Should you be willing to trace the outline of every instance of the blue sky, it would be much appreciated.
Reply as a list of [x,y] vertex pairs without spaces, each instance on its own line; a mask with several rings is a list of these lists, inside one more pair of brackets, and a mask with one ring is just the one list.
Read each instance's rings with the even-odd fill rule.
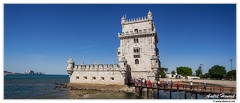
[[139,4],[135,5],[131,4],[126,4],[122,5],[118,4],[110,5],[97,4],[93,5],[82,4],[78,5],[59,5],[41,5],[37,4],[33,5],[13,4],[4,4],[4,70],[16,72],[22,72],[29,69],[50,74],[67,74],[66,69],[67,61],[71,55],[77,65],[83,62],[86,64],[92,64],[96,62],[104,64],[117,64],[118,62],[116,51],[119,46],[118,32],[121,32],[121,17],[126,14],[127,19],[146,16],[150,9],[153,14],[153,19],[157,30],[159,43],[158,45],[162,67],[168,67],[170,72],[180,66],[186,66],[191,67],[194,73],[200,64],[204,64],[204,72],[207,72],[208,69],[217,64],[225,67],[228,72],[231,68],[230,59],[233,59],[233,69],[236,69],[236,4],[231,4],[225,5],[221,4],[213,5],[203,5],[197,4],[191,5],[175,4],[143,4]]

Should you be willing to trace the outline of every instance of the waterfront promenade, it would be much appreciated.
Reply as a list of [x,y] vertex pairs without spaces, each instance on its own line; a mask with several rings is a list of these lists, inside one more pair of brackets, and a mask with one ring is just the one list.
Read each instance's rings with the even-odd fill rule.
[[[193,98],[203,98],[201,97],[196,97],[198,96],[207,95],[211,93],[212,94],[217,94],[221,93],[230,94],[228,95],[236,94],[236,81],[218,80],[195,80],[177,79],[166,79],[167,81],[168,80],[169,85],[164,89],[165,79],[161,78],[161,86],[157,87],[157,85],[153,83],[153,85],[149,87],[145,85],[127,85],[111,85],[97,84],[69,83],[67,84],[67,88],[73,90],[79,90],[82,92],[78,92],[78,96],[79,95],[82,97],[87,94],[92,95],[96,93],[109,92],[113,93],[120,92],[126,92],[135,93],[135,95],[139,96],[142,98],[146,98],[148,94],[149,98],[157,98],[158,94],[162,98],[163,95],[170,99],[170,97],[175,98],[176,98],[176,92],[179,97],[179,99],[182,98],[190,99],[190,94],[192,99]],[[207,84],[206,90],[204,90],[203,85],[203,81],[205,81]],[[193,85],[192,89],[190,89],[190,81],[193,81]],[[180,81],[180,84],[179,89],[177,89],[177,81]],[[92,90],[97,91],[95,92],[91,92]],[[171,80],[172,80],[172,88],[171,85]],[[142,94],[140,94],[140,89],[141,91]],[[88,91],[89,92],[84,92],[82,91]],[[188,95],[186,97],[185,93],[186,94]]]

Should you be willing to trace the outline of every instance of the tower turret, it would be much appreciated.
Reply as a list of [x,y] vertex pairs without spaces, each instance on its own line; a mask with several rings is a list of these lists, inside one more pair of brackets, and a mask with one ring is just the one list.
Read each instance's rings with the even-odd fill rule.
[[72,75],[74,66],[75,64],[71,56],[69,60],[68,59],[67,67],[67,71],[70,77]]
[[121,19],[122,28],[125,24],[126,22],[126,17],[123,16]]
[[153,15],[152,14],[150,10],[149,9],[148,16],[148,20],[152,20]]
[[127,62],[127,61],[123,55],[122,56],[119,61],[119,65],[121,70],[126,70]]
[[124,24],[126,22],[126,18],[123,16],[121,19],[121,24]]
[[122,55],[119,61],[120,71],[122,75],[125,79],[124,80],[126,85],[128,82],[128,76],[127,65],[127,61],[124,56],[125,55]]

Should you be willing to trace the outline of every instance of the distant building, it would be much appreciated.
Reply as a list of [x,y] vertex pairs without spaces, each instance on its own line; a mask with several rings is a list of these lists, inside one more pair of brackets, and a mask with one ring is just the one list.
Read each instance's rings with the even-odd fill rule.
[[67,64],[67,71],[70,77],[70,83],[85,83],[108,84],[115,84],[122,85],[126,84],[130,82],[132,78],[142,78],[149,79],[153,81],[159,79],[160,64],[159,55],[159,51],[157,47],[158,40],[157,35],[156,29],[152,18],[153,16],[149,10],[147,17],[141,17],[127,20],[124,16],[121,18],[122,32],[117,34],[120,40],[120,46],[117,50],[117,55],[119,60],[119,64],[93,64],[87,65],[83,63],[79,65],[76,65],[71,56]]
[[194,76],[187,76],[187,79],[200,79],[200,77]]
[[32,70],[26,70],[24,74],[33,75],[44,75],[44,73],[42,72],[35,72]]
[[177,74],[178,73],[174,74],[168,73],[166,74],[166,78],[172,79],[176,78]]
[[34,71],[32,70],[26,70],[25,74],[28,74],[33,75],[34,73]]
[[14,74],[13,73],[8,71],[4,71],[4,75],[10,74]]

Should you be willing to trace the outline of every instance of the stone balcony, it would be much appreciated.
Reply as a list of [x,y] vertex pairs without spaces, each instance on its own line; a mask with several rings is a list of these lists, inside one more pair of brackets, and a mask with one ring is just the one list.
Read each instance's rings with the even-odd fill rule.
[[156,31],[145,31],[147,32],[135,33],[118,33],[118,37],[121,38],[133,37],[142,36],[153,36],[151,35],[156,34]]

